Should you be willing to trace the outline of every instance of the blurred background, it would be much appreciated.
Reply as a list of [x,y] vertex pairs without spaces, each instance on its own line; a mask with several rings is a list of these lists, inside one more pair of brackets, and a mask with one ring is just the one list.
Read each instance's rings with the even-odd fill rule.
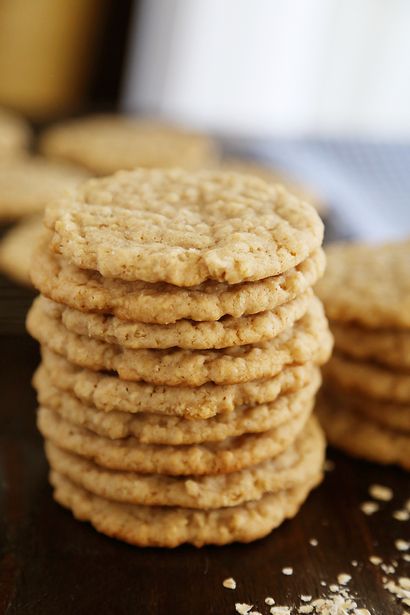
[[410,3],[406,0],[86,0],[0,0],[0,106],[20,113],[33,124],[37,133],[51,122],[91,112],[113,111],[159,117],[217,136],[226,154],[259,161],[306,186],[326,205],[328,232],[332,236],[375,240],[397,238],[410,233]]

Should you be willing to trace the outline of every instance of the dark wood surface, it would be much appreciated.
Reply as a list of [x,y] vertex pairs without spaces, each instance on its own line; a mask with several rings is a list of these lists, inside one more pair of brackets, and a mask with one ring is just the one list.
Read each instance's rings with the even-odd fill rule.
[[[33,295],[0,279],[0,476],[1,482],[0,505],[0,612],[10,615],[155,614],[202,615],[235,613],[235,602],[253,603],[263,614],[270,612],[263,599],[270,594],[278,604],[293,604],[301,593],[319,597],[324,590],[319,581],[334,583],[339,572],[352,574],[351,589],[357,594],[359,606],[368,608],[372,615],[399,615],[404,611],[382,586],[382,572],[368,561],[370,554],[380,555],[385,561],[398,560],[400,573],[409,575],[409,564],[403,561],[393,545],[396,538],[409,538],[409,522],[395,521],[391,515],[410,495],[408,475],[398,469],[386,468],[351,460],[330,450],[329,456],[335,460],[335,470],[328,473],[322,486],[313,493],[295,519],[286,523],[265,539],[249,545],[197,549],[187,546],[170,551],[157,549],[137,549],[100,535],[89,525],[75,521],[70,514],[53,502],[40,438],[35,427],[35,397],[30,385],[31,375],[39,359],[37,346],[24,332],[24,315]],[[359,510],[360,503],[368,498],[368,486],[376,482],[390,486],[395,494],[393,502],[382,504],[381,511],[369,518]],[[222,580],[230,575],[237,580],[237,589],[233,591],[222,587]],[[284,566],[293,566],[294,574],[287,578],[280,573]],[[315,548],[308,543],[313,536],[320,543]],[[359,562],[357,569],[351,566],[352,559]]]

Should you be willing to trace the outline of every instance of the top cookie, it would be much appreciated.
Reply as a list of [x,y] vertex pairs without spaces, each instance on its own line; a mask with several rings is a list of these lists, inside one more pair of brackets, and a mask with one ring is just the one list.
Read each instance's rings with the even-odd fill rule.
[[316,287],[317,292],[324,303],[328,317],[336,321],[357,323],[366,327],[410,327],[410,240],[402,242],[380,245],[340,244],[332,246],[327,250],[328,262],[325,275]]
[[160,123],[136,118],[112,115],[97,115],[67,122],[53,127],[44,133],[40,143],[40,148],[46,156],[70,161],[82,165],[97,175],[107,175],[122,169],[131,169],[137,167],[151,168],[156,167],[163,168],[177,166],[191,170],[214,165],[217,158],[216,145],[211,139],[203,135],[191,133]]
[[89,174],[82,169],[67,164],[53,163],[39,157],[20,156],[21,157],[0,162],[0,218],[7,219],[16,219],[43,210],[50,201],[89,178]]
[[1,109],[0,110],[0,159],[9,158],[22,153],[28,145],[31,137],[31,135],[29,127],[23,119],[11,112]]
[[131,172],[120,172],[110,177],[91,180],[78,189],[75,195],[64,198],[46,213],[46,224],[54,233],[50,247],[78,267],[97,270],[103,277],[118,278],[129,281],[166,282],[179,286],[193,286],[210,279],[231,284],[257,280],[279,274],[303,261],[322,241],[323,225],[314,208],[291,195],[282,187],[268,184],[258,178],[236,174],[205,171],[190,174],[180,170],[159,171],[138,169]]

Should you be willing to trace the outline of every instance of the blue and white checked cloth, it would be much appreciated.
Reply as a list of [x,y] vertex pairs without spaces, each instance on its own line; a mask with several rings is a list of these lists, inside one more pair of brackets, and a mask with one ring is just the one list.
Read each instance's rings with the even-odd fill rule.
[[241,155],[254,158],[271,165],[315,189],[330,206],[329,229],[331,237],[357,239],[362,238],[370,241],[393,240],[410,235],[410,144],[400,143],[385,143],[316,139],[292,140],[279,139],[262,141],[240,141],[227,143],[227,149]]

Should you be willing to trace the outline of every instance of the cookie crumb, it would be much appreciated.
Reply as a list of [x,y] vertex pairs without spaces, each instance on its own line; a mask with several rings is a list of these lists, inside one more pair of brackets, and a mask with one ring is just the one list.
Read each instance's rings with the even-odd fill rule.
[[291,611],[290,607],[284,606],[272,606],[270,610],[271,615],[291,615]]
[[233,590],[236,589],[236,580],[231,577],[226,579],[222,582],[223,587]]
[[380,557],[376,556],[371,556],[370,555],[369,560],[373,565],[377,566],[381,564],[383,560]]
[[336,593],[340,590],[339,589],[338,585],[334,584],[331,584],[329,587],[329,588],[332,593]]
[[372,515],[373,514],[379,510],[379,506],[376,502],[368,501],[364,501],[360,506],[360,508],[364,514],[368,515]]
[[300,598],[303,602],[310,602],[312,600],[312,596],[310,595],[301,595]]
[[408,551],[410,548],[410,542],[402,539],[399,539],[395,541],[395,547],[400,551]]
[[321,586],[325,587],[327,585],[325,581],[321,580],[323,581],[320,581]]
[[394,519],[401,521],[406,521],[410,519],[410,514],[407,510],[403,509],[401,510],[394,511],[392,515]]
[[308,614],[313,613],[313,611],[314,607],[310,605],[301,605],[298,609],[298,613],[303,614]]
[[410,598],[410,591],[407,590],[403,588],[392,580],[388,580],[384,585],[385,589],[386,589],[391,593],[395,595],[400,599],[404,598],[406,599]]
[[404,561],[409,562],[410,562],[410,554],[404,554],[402,557]]
[[353,567],[357,567],[358,566],[358,562],[357,560],[353,560],[352,559],[351,564]]
[[316,609],[318,610],[326,606],[326,603],[331,601],[326,601],[323,599],[317,599],[312,602],[312,606]]
[[386,574],[394,574],[395,570],[393,566],[388,564],[382,563],[381,566],[382,571]]
[[228,589],[236,589],[236,580],[231,577],[228,578],[223,581],[222,580],[222,585]]
[[399,584],[403,589],[408,590],[410,591],[410,578],[405,577],[401,577],[400,579],[399,577]]
[[287,576],[291,576],[293,573],[293,568],[291,567],[286,567],[282,569],[282,574],[286,575]]
[[370,611],[367,609],[356,609],[355,611],[355,615],[371,615]]
[[265,604],[269,605],[270,606],[275,604],[275,600],[271,597],[269,596],[265,598]]
[[346,573],[340,573],[337,578],[339,584],[342,585],[347,585],[350,581],[352,577],[348,574]]
[[318,540],[315,538],[311,538],[309,541],[309,543],[310,545],[315,547],[318,546]]
[[235,603],[235,608],[238,614],[239,613],[241,615],[249,615],[249,612],[253,607],[254,606],[246,603]]
[[369,492],[374,499],[382,501],[390,501],[393,497],[393,492],[391,488],[382,485],[376,484],[370,485]]

